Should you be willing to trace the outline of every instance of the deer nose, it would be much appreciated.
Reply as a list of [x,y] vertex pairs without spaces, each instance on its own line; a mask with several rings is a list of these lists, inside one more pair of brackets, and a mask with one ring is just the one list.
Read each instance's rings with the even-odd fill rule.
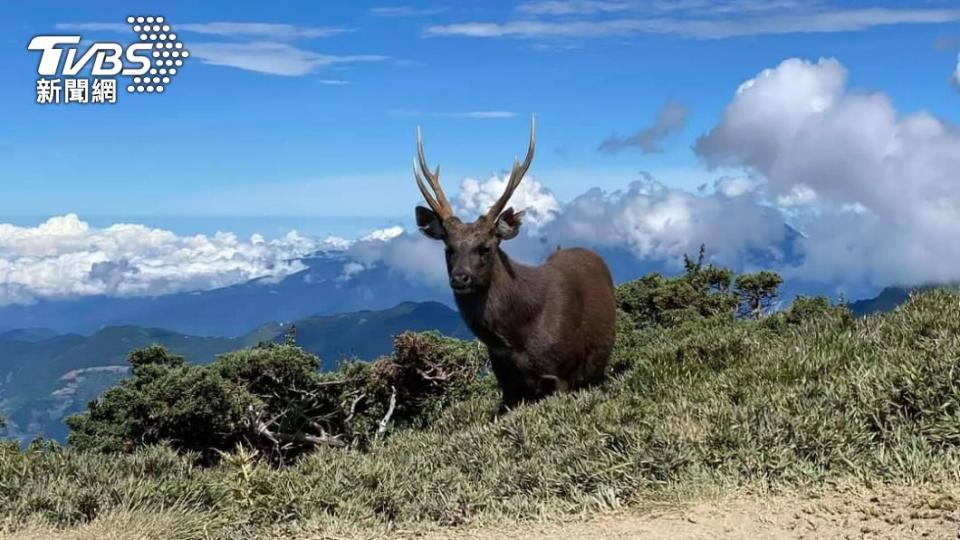
[[465,288],[471,285],[472,278],[468,273],[464,272],[455,272],[451,275],[450,282],[452,287],[457,288]]

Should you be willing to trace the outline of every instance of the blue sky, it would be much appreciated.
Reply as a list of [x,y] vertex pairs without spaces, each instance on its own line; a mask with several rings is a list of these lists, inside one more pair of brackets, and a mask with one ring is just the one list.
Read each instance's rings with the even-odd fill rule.
[[[484,177],[508,166],[513,156],[524,149],[529,114],[537,114],[540,147],[531,173],[564,202],[594,186],[621,190],[643,170],[670,186],[692,188],[719,176],[705,168],[690,146],[715,124],[740,83],[787,58],[835,57],[847,68],[852,91],[883,91],[903,113],[924,109],[949,122],[960,121],[957,90],[948,83],[957,62],[960,10],[950,2],[887,3],[861,2],[781,3],[779,10],[756,10],[767,2],[685,2],[687,8],[667,8],[664,3],[621,1],[425,3],[341,2],[3,2],[0,6],[0,146],[1,218],[24,225],[73,211],[93,223],[133,219],[186,232],[281,230],[293,225],[315,234],[367,230],[410,216],[418,198],[410,173],[416,124],[423,125],[429,159],[442,163],[445,183],[453,191],[464,176]],[[34,103],[37,55],[25,46],[35,34],[78,33],[86,39],[128,40],[133,36],[109,31],[65,30],[70,24],[121,23],[128,14],[164,15],[173,26],[192,25],[197,31],[180,31],[187,48],[226,44],[241,52],[269,43],[271,70],[303,70],[303,74],[279,74],[209,63],[195,54],[163,96],[122,95],[115,106],[41,106]],[[615,154],[598,151],[599,144],[613,134],[629,135],[653,123],[660,109],[671,99],[689,111],[685,122],[650,154],[632,147]],[[215,34],[202,29],[215,22],[291,25]]]

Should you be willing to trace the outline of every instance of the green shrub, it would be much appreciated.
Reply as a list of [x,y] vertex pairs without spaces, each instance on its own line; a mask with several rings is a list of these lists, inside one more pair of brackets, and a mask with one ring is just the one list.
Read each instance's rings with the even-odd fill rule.
[[372,363],[348,363],[335,373],[318,374],[320,359],[291,344],[262,344],[254,348],[228,353],[210,365],[192,366],[158,346],[130,353],[133,376],[88,405],[88,412],[68,418],[70,445],[77,449],[107,452],[128,452],[138,447],[163,443],[178,451],[194,453],[207,465],[240,444],[254,448],[278,464],[290,460],[320,445],[366,447],[392,429],[428,426],[451,401],[467,398],[479,380],[485,357],[476,346],[433,334],[402,334],[396,337],[394,354]]
[[831,320],[841,324],[848,325],[853,322],[852,315],[845,304],[832,304],[828,298],[821,296],[809,297],[800,295],[796,297],[788,308],[773,315],[763,321],[767,326],[773,328],[781,328],[785,325],[798,325],[808,322],[820,320]]
[[175,449],[187,452],[198,452],[206,459],[213,458],[215,449],[228,449],[238,443],[245,409],[256,401],[246,389],[206,366],[201,367],[187,366],[180,358],[168,356],[162,348],[156,347],[131,353],[130,360],[134,367],[133,377],[106,391],[100,399],[89,404],[87,413],[68,417],[67,424],[71,430],[68,441],[74,448],[111,452],[131,451],[135,447],[167,442]]
[[675,278],[667,278],[658,273],[649,274],[637,280],[625,283],[617,288],[618,307],[641,329],[657,326],[673,326],[710,317],[732,317],[738,304],[738,297],[730,288],[732,271],[712,266],[703,267],[702,262],[694,263],[685,256],[685,274]]
[[667,278],[658,273],[649,274],[637,280],[625,283],[617,288],[618,308],[634,321],[637,328],[643,329],[659,326],[677,326],[710,318],[758,317],[769,312],[778,296],[782,278],[774,272],[764,271],[736,276],[729,269],[703,264],[705,252],[702,246],[696,263],[688,256],[684,256],[685,272],[677,277]]

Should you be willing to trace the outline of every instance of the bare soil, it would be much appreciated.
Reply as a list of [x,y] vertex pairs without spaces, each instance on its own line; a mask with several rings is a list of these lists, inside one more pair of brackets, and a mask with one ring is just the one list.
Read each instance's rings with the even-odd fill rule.
[[769,497],[739,496],[688,505],[612,514],[581,522],[531,525],[494,529],[440,530],[427,533],[408,533],[394,538],[426,540],[615,540],[638,539],[650,540],[701,539],[705,540],[804,539],[830,540],[849,539],[957,539],[960,526],[960,501],[955,494],[928,489],[892,488],[883,492],[832,494],[814,498],[786,496]]

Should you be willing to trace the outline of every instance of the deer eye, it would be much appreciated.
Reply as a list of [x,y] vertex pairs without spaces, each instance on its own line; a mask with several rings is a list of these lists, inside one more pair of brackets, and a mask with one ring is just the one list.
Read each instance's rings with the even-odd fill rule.
[[489,254],[490,250],[490,248],[484,245],[483,245],[476,248],[476,253],[481,256],[485,256]]

